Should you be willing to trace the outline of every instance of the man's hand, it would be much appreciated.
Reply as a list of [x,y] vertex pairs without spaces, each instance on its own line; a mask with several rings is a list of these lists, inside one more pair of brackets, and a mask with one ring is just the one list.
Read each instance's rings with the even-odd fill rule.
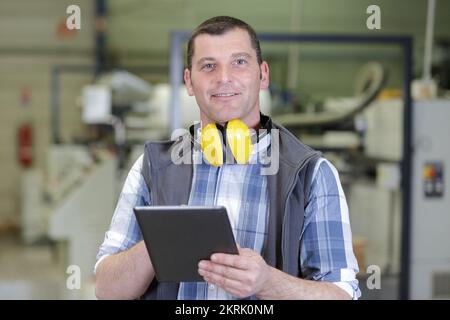
[[264,260],[259,254],[252,250],[238,247],[239,251],[239,255],[222,254],[212,254],[211,261],[203,260],[199,262],[199,274],[203,277],[206,282],[219,286],[229,293],[236,297],[243,298],[256,295],[258,299],[280,299],[284,300],[293,299],[297,300],[304,299],[351,299],[351,296],[342,289],[331,282],[323,281],[304,280],[290,275],[283,272],[266,264]]
[[261,291],[268,282],[271,274],[271,268],[257,252],[247,248],[240,248],[238,245],[239,255],[225,254],[213,254],[210,260],[203,260],[199,262],[199,274],[203,277],[206,282],[219,286],[232,295],[240,298],[244,298],[256,294]]

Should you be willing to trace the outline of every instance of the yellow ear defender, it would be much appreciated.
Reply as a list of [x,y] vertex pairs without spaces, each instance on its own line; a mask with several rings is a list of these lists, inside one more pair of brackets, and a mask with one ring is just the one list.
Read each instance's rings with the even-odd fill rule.
[[222,135],[219,131],[214,123],[207,124],[202,130],[201,137],[201,147],[203,154],[205,158],[211,165],[216,166],[221,166],[223,163],[223,154],[222,139]]
[[227,142],[235,159],[238,164],[243,164],[247,163],[253,150],[253,146],[251,141],[251,137],[249,129],[245,123],[239,119],[235,119],[228,122],[226,129]]
[[[224,162],[224,150],[230,150],[235,159],[238,164],[244,164],[248,162],[253,149],[250,130],[242,120],[238,119],[233,119],[226,124],[225,129],[226,134],[221,130],[218,129],[216,124],[212,123],[208,124],[202,129],[201,138],[201,148],[206,160],[213,166],[221,166]],[[223,145],[223,139],[226,139],[226,146]]]

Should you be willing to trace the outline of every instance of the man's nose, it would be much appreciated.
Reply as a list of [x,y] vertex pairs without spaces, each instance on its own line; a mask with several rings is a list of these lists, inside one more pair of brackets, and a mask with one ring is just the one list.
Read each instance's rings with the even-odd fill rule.
[[221,67],[220,67],[217,73],[217,81],[220,83],[227,83],[231,82],[232,76],[231,71],[228,67],[224,66],[223,66]]

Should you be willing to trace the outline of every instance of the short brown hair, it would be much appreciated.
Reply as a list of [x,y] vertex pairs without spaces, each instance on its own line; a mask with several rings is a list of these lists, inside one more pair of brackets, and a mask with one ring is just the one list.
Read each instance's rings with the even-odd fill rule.
[[222,35],[227,32],[235,28],[239,28],[247,31],[250,37],[251,45],[255,49],[257,58],[258,64],[262,63],[261,51],[259,41],[255,32],[253,28],[249,25],[243,21],[233,17],[227,16],[218,16],[209,19],[205,21],[196,28],[191,35],[188,42],[187,53],[187,67],[190,71],[192,67],[192,58],[194,54],[194,41],[197,36],[201,34],[218,35]]

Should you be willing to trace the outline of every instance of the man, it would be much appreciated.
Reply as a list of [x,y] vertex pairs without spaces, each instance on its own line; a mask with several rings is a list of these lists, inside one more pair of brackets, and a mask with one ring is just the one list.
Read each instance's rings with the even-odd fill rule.
[[[269,86],[269,66],[261,57],[261,50],[254,30],[243,21],[230,17],[220,16],[205,21],[193,32],[188,44],[187,67],[183,75],[189,95],[195,96],[200,110],[202,128],[211,123],[224,124],[233,119],[241,119],[250,129],[266,128],[269,134],[259,136],[253,157],[263,148],[279,153],[279,168],[275,175],[261,175],[261,164],[227,164],[217,167],[205,162],[188,165],[177,165],[167,160],[175,142],[146,144],[144,155],[139,158],[129,173],[115,211],[111,226],[100,249],[96,266],[96,293],[98,298],[115,299],[232,299],[236,298],[279,299],[357,299],[360,295],[356,275],[358,268],[352,248],[352,240],[347,206],[336,169],[316,152],[304,145],[284,128],[274,123],[260,113],[259,91]],[[239,249],[239,255],[215,254],[207,261],[200,261],[198,272],[206,282],[172,284],[156,282],[154,271],[133,212],[133,207],[139,205],[166,205],[170,204],[209,205],[224,205],[227,209]],[[192,157],[202,157],[201,153],[194,151]],[[271,131],[279,133],[276,142]]]

